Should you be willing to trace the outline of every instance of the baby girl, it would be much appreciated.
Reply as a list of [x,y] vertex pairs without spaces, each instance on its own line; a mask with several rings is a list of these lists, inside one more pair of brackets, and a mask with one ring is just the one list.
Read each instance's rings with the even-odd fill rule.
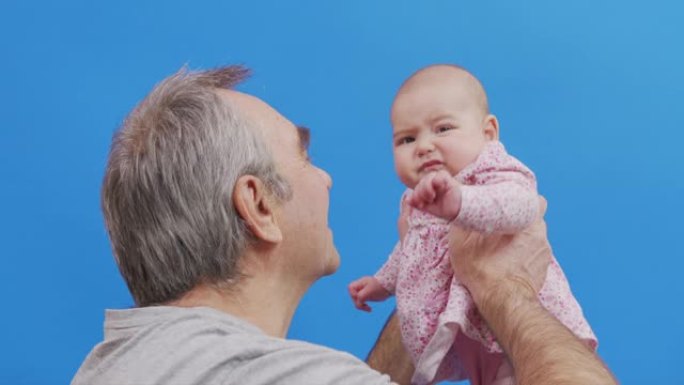
[[[514,373],[505,355],[473,304],[466,288],[454,280],[448,252],[448,226],[453,225],[481,232],[515,233],[531,225],[538,217],[539,205],[535,176],[525,165],[508,154],[499,140],[499,122],[489,112],[486,94],[480,82],[471,74],[459,67],[450,65],[435,65],[420,70],[405,81],[398,92],[392,107],[393,147],[396,172],[408,189],[401,198],[399,224],[400,240],[387,261],[373,277],[364,277],[350,284],[349,291],[357,308],[370,311],[366,301],[381,301],[395,294],[403,342],[411,355],[416,368],[412,384],[430,384],[445,380],[470,379],[471,384],[515,384]],[[546,280],[539,294],[540,301],[548,310],[593,349],[597,346],[596,338],[581,311],[558,264],[554,261],[548,268]]]

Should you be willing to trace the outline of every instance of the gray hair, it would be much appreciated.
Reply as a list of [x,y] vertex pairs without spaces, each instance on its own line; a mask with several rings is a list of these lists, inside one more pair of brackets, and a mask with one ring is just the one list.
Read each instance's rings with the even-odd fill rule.
[[183,68],[157,85],[143,101],[132,111],[114,136],[102,187],[102,210],[118,267],[137,305],[147,306],[175,300],[199,284],[224,285],[234,284],[240,279],[239,260],[251,239],[251,234],[232,204],[232,193],[238,177],[249,174],[260,178],[279,201],[286,200],[291,194],[290,186],[277,172],[272,158],[256,128],[217,93],[219,88],[231,88],[249,76],[249,70],[241,66],[229,66],[211,70],[193,72]]

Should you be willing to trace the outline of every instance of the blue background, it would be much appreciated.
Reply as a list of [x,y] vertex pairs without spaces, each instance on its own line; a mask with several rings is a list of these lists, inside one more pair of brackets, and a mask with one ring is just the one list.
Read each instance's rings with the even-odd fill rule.
[[194,69],[229,63],[245,63],[254,70],[254,77],[241,88],[266,100],[295,122],[313,128],[313,160],[332,174],[331,223],[343,260],[339,273],[318,282],[304,299],[291,327],[290,336],[332,346],[364,358],[393,303],[378,304],[371,315],[354,310],[346,294],[346,283],[379,267],[396,240],[397,201],[403,189],[393,172],[388,113],[393,94],[404,78],[419,67],[438,62],[458,63],[472,70],[485,84],[507,148],[536,171],[541,191],[549,201],[548,219],[551,242],[600,341],[600,354],[624,384],[684,383],[681,273],[684,257],[681,243],[684,188],[682,165],[684,66],[684,5],[677,1],[507,1],[469,2],[453,0],[429,1],[131,1],[103,2],[81,1],[40,2],[4,0],[0,6],[0,246],[0,312],[0,384],[67,384],[90,348],[102,338],[103,308],[129,307],[132,302],[112,259],[99,208],[99,189],[112,133],[132,107],[160,80],[187,62]]

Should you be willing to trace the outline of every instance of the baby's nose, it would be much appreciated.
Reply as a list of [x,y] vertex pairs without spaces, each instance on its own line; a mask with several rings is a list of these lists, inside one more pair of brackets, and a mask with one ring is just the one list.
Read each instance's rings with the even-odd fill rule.
[[422,156],[431,152],[434,151],[434,145],[430,139],[424,138],[426,139],[421,139],[417,141],[417,147],[416,145],[417,152],[419,156]]

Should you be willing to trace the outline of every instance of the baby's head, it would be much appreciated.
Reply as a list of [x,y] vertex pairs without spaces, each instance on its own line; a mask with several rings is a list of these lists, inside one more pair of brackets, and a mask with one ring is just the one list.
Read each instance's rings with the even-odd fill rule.
[[409,188],[413,188],[424,175],[430,172],[444,169],[455,175],[478,157],[487,141],[498,140],[498,120],[489,112],[486,94],[480,82],[471,74],[462,68],[452,65],[433,65],[417,71],[402,84],[393,103],[391,113],[395,167],[401,181]]

